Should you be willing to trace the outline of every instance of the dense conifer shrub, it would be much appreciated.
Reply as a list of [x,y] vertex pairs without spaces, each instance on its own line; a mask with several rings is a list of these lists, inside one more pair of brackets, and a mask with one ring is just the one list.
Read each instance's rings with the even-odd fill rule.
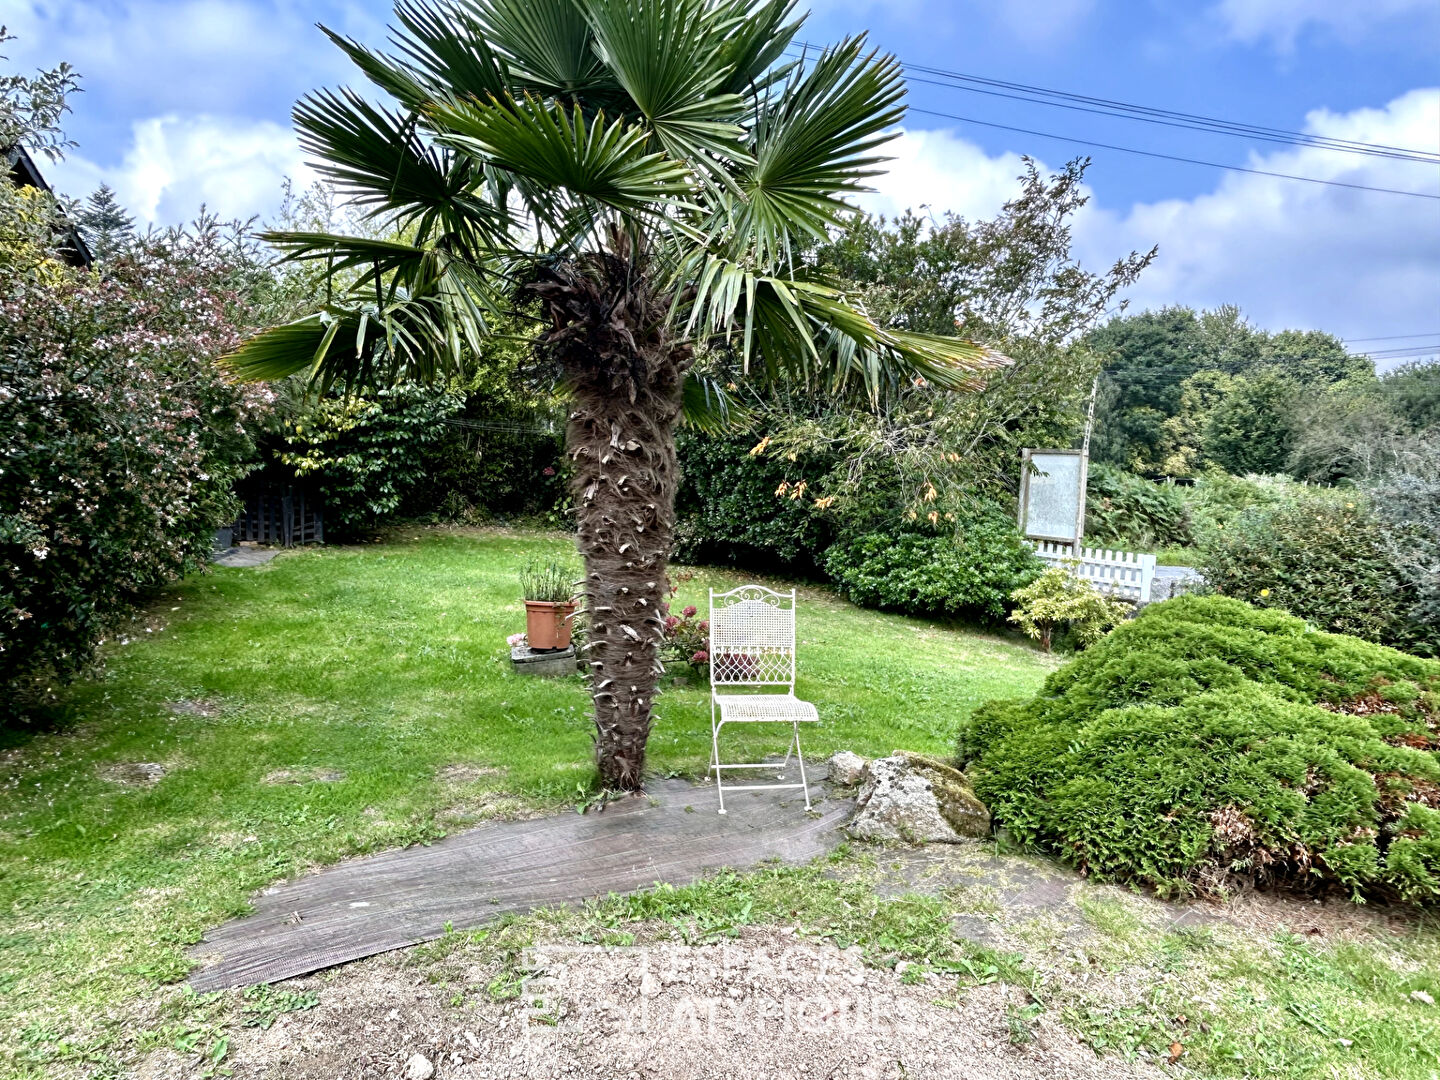
[[1026,847],[1049,851],[1101,879],[1147,883],[1168,894],[1220,891],[1243,882],[1310,890],[1338,886],[1354,896],[1440,902],[1440,664],[1351,637],[1315,631],[1296,618],[1227,598],[1190,596],[1153,606],[1051,676],[1034,700],[990,702],[978,709],[960,734],[959,755],[997,822]]

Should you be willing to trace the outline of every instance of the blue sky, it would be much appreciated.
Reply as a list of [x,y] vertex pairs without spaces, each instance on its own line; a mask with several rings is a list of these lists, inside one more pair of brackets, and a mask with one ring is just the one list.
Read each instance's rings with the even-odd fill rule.
[[[1440,5],[1433,0],[1126,0],[991,0],[817,0],[803,37],[821,43],[861,30],[906,62],[1278,128],[1440,151]],[[1097,267],[1132,249],[1160,244],[1159,262],[1131,294],[1132,305],[1235,303],[1265,327],[1320,326],[1354,339],[1415,333],[1414,344],[1440,342],[1440,202],[1312,185],[1149,159],[913,113],[891,147],[897,161],[865,205],[888,213],[910,206],[988,216],[1012,193],[1022,153],[1053,167],[1079,152],[1092,154],[1091,203],[1075,227],[1077,251]],[[297,95],[350,78],[343,59],[312,27],[317,20],[372,43],[383,39],[389,4],[338,0],[7,0],[3,19],[20,39],[8,46],[11,63],[30,68],[68,59],[86,78],[69,127],[81,148],[51,172],[59,186],[76,195],[107,179],[144,221],[171,222],[192,216],[202,201],[228,215],[267,214],[278,204],[281,176],[306,177],[287,117]],[[1440,193],[1440,168],[1168,129],[916,83],[909,100],[917,108],[1165,153],[1346,182]]]

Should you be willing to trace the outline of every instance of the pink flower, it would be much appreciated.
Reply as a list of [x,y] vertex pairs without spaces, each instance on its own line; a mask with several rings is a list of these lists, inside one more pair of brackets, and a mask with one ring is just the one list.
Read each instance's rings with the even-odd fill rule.
[[697,608],[693,605],[689,605],[684,608],[682,613],[685,618],[689,618],[695,616],[697,613]]
[[669,630],[679,625],[680,620],[676,616],[670,615],[665,618],[665,625]]
[[542,470],[542,475],[547,476],[551,476],[555,475],[555,469],[548,466]]
[[702,633],[708,633],[708,620],[700,620],[697,629]]
[[699,664],[708,662],[709,657],[707,652],[703,650],[699,650],[694,653],[691,658],[691,663]]

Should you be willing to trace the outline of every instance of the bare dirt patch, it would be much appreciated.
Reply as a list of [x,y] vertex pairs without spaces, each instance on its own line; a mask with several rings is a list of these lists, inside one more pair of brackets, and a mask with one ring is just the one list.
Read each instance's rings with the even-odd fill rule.
[[169,771],[169,767],[161,763],[147,762],[135,762],[133,763],[115,763],[100,767],[99,772],[101,779],[127,787],[152,787]]
[[[433,967],[416,966],[401,953],[372,958],[335,971],[282,984],[286,990],[317,992],[318,1007],[280,1016],[268,1030],[242,1029],[233,1035],[227,1064],[237,1077],[298,1079],[402,1077],[417,1053],[433,1065],[435,1079],[539,1077],[652,1078],[809,1077],[839,1080],[922,1077],[998,1080],[1122,1080],[1156,1073],[1112,1058],[1102,1059],[1043,1015],[1034,1022],[1024,1045],[1015,1045],[1009,1017],[1030,1000],[1023,990],[998,984],[959,991],[953,977],[931,975],[910,985],[895,971],[862,967],[857,952],[805,941],[783,928],[746,928],[738,939],[718,945],[611,948],[545,945],[527,952],[520,971],[459,953]],[[167,1050],[150,1059],[141,1076],[172,1076],[182,1061]],[[496,1002],[488,989],[513,979],[516,997]]]
[[454,763],[445,766],[437,771],[436,778],[442,782],[460,784],[474,783],[482,780],[498,778],[505,775],[505,769],[483,766],[470,763]]
[[173,715],[212,718],[220,714],[221,706],[217,700],[208,698],[183,698],[167,703],[167,708]]
[[330,768],[313,767],[298,769],[280,769],[267,774],[263,779],[264,783],[275,785],[287,784],[298,785],[313,783],[333,783],[343,781],[346,774],[342,771]]

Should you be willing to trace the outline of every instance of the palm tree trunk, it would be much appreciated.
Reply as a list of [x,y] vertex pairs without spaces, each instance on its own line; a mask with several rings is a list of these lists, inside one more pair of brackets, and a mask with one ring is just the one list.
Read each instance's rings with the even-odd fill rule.
[[634,790],[641,784],[656,688],[663,669],[659,652],[664,636],[662,605],[668,597],[667,569],[671,550],[678,471],[674,432],[679,396],[661,392],[638,394],[635,403],[589,386],[578,387],[566,438],[575,466],[578,546],[585,562],[585,597],[589,620],[585,659],[590,669],[596,731],[596,762],[606,787]]
[[584,594],[589,623],[584,658],[590,676],[596,729],[595,759],[605,787],[633,791],[641,786],[656,689],[664,670],[659,655],[665,632],[661,607],[668,598],[667,568],[672,547],[678,470],[674,429],[680,413],[682,379],[691,359],[689,348],[673,343],[666,325],[667,300],[655,297],[633,259],[606,253],[582,264],[547,268],[530,290],[541,298],[553,325],[540,342],[564,367],[574,399],[567,429],[567,450],[573,463],[578,546],[585,563]]

